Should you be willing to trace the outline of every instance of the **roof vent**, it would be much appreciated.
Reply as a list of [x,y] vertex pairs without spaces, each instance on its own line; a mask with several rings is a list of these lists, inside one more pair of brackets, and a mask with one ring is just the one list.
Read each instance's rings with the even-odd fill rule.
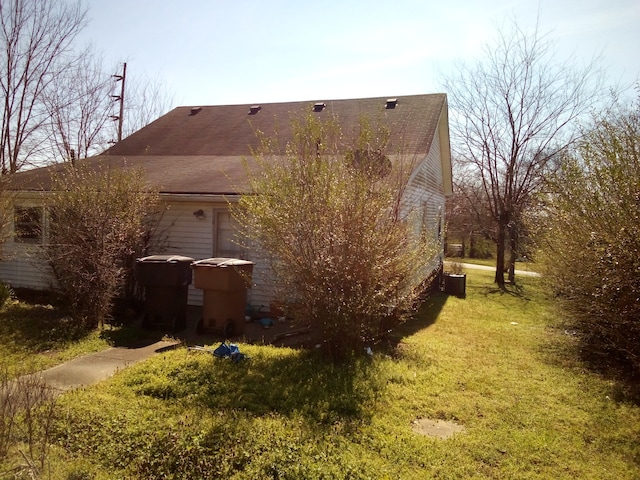
[[319,112],[323,111],[326,107],[326,104],[321,102],[314,104],[313,109],[314,112]]
[[252,105],[254,106],[250,106],[248,114],[250,115],[254,115],[258,113],[261,109],[262,107],[259,105]]
[[202,107],[198,106],[196,107],[192,107],[190,111],[191,112],[190,114],[191,116],[195,115],[201,111],[202,109]]
[[390,98],[386,100],[386,103],[385,108],[388,109],[393,109],[397,106],[398,102],[397,98]]

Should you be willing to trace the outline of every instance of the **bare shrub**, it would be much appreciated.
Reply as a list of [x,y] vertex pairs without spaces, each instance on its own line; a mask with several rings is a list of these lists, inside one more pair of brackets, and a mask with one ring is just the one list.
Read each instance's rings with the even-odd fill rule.
[[19,455],[22,460],[14,471],[28,472],[30,478],[39,478],[40,472],[44,471],[52,438],[52,427],[57,408],[56,393],[44,380],[40,374],[36,373],[13,377],[5,364],[0,369],[0,461],[12,455]]
[[243,196],[234,212],[244,239],[259,244],[270,257],[275,280],[287,314],[301,322],[310,323],[315,331],[320,334],[329,355],[336,358],[354,351],[363,351],[363,346],[377,337],[384,327],[401,320],[405,313],[412,310],[418,297],[418,286],[426,265],[435,253],[434,243],[424,229],[416,228],[417,212],[401,212],[401,188],[412,159],[397,160],[393,168],[386,154],[388,134],[382,129],[376,129],[363,120],[359,139],[347,142],[336,120],[320,121],[310,116],[292,122],[293,139],[281,152],[275,145],[278,139],[265,139],[262,150],[254,155],[259,168],[250,174],[253,195]]
[[549,197],[549,208],[543,246],[547,254],[546,275],[570,317],[573,326],[582,332],[586,347],[608,361],[613,358],[624,359],[640,373],[640,247],[640,100],[632,111],[622,108],[614,116],[601,121],[572,154],[566,158]]
[[120,170],[76,168],[70,166],[54,180],[53,194],[48,200],[52,218],[49,230],[49,243],[46,250],[48,262],[55,276],[59,291],[68,301],[75,319],[85,327],[94,327],[108,320],[112,310],[114,298],[125,284],[127,268],[133,257],[148,243],[159,199],[158,193],[146,185],[142,172],[135,170]]

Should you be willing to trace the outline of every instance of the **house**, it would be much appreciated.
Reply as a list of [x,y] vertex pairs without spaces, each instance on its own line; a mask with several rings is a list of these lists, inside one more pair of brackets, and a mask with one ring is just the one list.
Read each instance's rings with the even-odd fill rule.
[[[88,166],[107,166],[114,169],[137,167],[143,169],[149,182],[159,187],[162,199],[170,206],[161,222],[168,236],[166,252],[200,259],[212,257],[238,257],[252,259],[254,253],[240,250],[233,240],[233,227],[228,205],[248,190],[245,163],[259,143],[256,131],[264,132],[268,136],[277,131],[280,139],[290,136],[290,118],[308,111],[321,118],[335,115],[344,131],[355,130],[362,117],[375,118],[388,126],[392,139],[401,140],[406,153],[415,158],[402,195],[403,209],[420,208],[424,210],[424,220],[441,242],[445,198],[452,190],[447,100],[445,93],[396,97],[311,101],[249,105],[198,106],[178,107],[115,145],[103,154],[82,161]],[[11,187],[16,193],[11,236],[4,242],[0,264],[0,281],[19,287],[47,289],[52,280],[38,253],[46,242],[47,213],[43,207],[43,196],[51,189],[51,174],[62,169],[61,164],[17,173],[12,180]],[[254,305],[269,305],[270,295],[267,267],[258,263],[254,271],[254,284],[250,291],[250,302]],[[190,287],[188,304],[202,304],[202,292]],[[433,259],[425,259],[426,271],[441,267],[442,252]]]

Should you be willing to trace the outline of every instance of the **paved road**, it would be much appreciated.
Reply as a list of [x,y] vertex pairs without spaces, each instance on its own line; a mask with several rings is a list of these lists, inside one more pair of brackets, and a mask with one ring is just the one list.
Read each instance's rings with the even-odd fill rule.
[[[495,266],[489,266],[457,262],[449,261],[445,261],[445,266],[449,266],[454,263],[458,263],[465,269],[472,269],[488,271],[495,271]],[[517,276],[529,276],[538,277],[542,276],[538,273],[532,271],[516,269],[514,274]]]

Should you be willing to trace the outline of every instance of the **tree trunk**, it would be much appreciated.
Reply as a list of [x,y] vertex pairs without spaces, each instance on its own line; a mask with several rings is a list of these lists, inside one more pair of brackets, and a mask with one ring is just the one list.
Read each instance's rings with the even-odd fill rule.
[[511,284],[515,284],[515,266],[517,254],[517,229],[513,221],[509,228],[509,253],[508,276],[509,281]]
[[502,287],[505,284],[504,273],[505,258],[504,254],[506,239],[507,221],[505,221],[506,215],[502,214],[498,222],[498,230],[496,242],[497,253],[496,258],[496,262],[495,283]]

